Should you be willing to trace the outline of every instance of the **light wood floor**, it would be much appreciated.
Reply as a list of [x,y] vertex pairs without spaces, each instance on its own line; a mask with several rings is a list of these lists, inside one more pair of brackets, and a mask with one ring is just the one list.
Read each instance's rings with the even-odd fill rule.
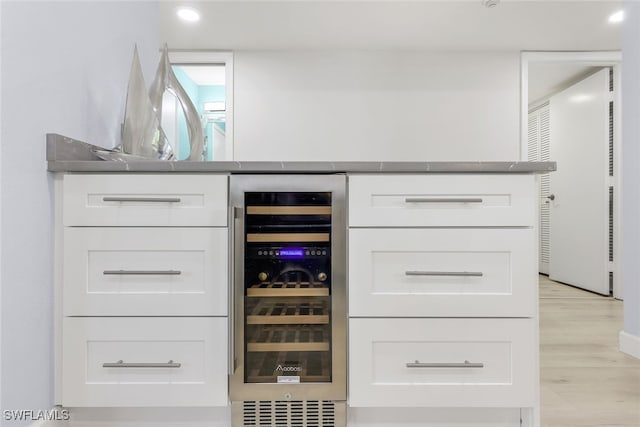
[[546,276],[540,276],[540,324],[541,410],[542,426],[582,427],[587,426],[607,427],[618,426],[640,427],[640,360],[618,351],[618,335],[623,323],[623,302],[550,281]]

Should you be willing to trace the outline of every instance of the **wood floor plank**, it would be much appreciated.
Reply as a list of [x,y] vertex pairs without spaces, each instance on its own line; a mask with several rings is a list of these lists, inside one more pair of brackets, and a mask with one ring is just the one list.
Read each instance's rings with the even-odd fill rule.
[[640,360],[618,351],[618,334],[622,327],[623,317],[623,302],[550,281],[545,275],[540,277],[540,327],[541,405],[542,427],[573,427],[640,426]]

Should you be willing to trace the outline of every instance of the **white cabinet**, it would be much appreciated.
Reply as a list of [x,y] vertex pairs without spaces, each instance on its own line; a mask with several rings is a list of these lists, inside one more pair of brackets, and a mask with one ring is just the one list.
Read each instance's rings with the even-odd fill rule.
[[[348,283],[349,294],[348,399],[353,426],[384,425],[513,425],[522,413],[538,411],[537,289],[535,176],[522,174],[384,174],[349,174]],[[135,174],[65,174],[58,180],[57,223],[57,403],[71,407],[223,407],[228,405],[229,333],[229,263],[228,176],[220,174]],[[475,415],[490,422],[475,421]]]
[[227,406],[226,386],[228,367],[226,346],[222,345],[227,339],[227,317],[168,317],[164,318],[100,317],[78,318],[66,317],[64,321],[63,368],[64,374],[62,383],[65,406],[76,407],[88,406],[101,407]]
[[227,202],[228,180],[226,175],[142,174],[68,174],[64,176],[63,189],[63,226],[227,226]]
[[350,360],[358,362],[350,364],[350,406],[366,407],[525,407],[534,405],[535,375],[531,369],[536,352],[533,339],[535,327],[533,319],[466,319],[439,318],[435,319],[350,319]]
[[227,406],[229,274],[228,179],[227,175],[181,174],[65,174],[58,186],[57,220],[58,344],[57,403],[71,407],[162,407]]
[[490,410],[498,419],[503,415],[511,417],[515,409],[534,415],[538,409],[537,243],[535,231],[536,199],[535,175],[513,174],[358,174],[349,176],[349,404],[359,420],[386,409],[384,416],[405,420],[397,425],[443,425],[454,422],[455,416],[429,419],[437,408],[457,408]]
[[64,269],[65,275],[64,298],[64,315],[69,316],[124,316],[211,315],[226,316],[228,312],[227,290],[228,250],[228,232],[226,228],[156,228],[67,227],[64,231]]
[[535,297],[536,281],[535,265],[531,261],[535,256],[535,234],[533,229],[479,229],[442,228],[432,229],[350,228],[349,235],[349,311],[351,317],[511,317],[534,315],[537,306]]
[[536,194],[532,175],[469,175],[438,174],[422,175],[409,174],[399,175],[376,174],[378,175],[350,175],[349,180],[349,227],[403,227],[498,226],[533,226],[535,219]]

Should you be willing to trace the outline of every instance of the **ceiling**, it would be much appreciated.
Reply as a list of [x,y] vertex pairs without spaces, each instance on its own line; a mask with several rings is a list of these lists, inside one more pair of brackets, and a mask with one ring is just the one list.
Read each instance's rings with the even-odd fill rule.
[[[230,1],[160,1],[160,27],[162,39],[173,49],[417,49],[457,51],[475,50],[619,50],[621,43],[620,26],[607,23],[608,16],[620,8],[621,1],[563,1],[541,0],[535,1],[503,0],[494,8],[484,8],[480,0],[348,1],[323,0],[255,1],[234,0]],[[199,10],[202,17],[198,23],[188,23],[178,20],[175,13],[178,6],[190,5]]]
[[[621,8],[621,1],[606,1],[503,0],[494,8],[485,8],[480,0],[450,0],[368,1],[312,0],[250,1],[242,0],[226,1],[209,0],[205,1],[160,1],[160,31],[162,40],[172,49],[212,49],[235,50],[293,49],[381,49],[456,51],[520,51],[525,50],[560,51],[621,50],[621,25],[609,24],[608,16]],[[591,67],[568,63],[540,64],[530,67],[530,100],[538,99],[589,73]],[[201,20],[196,23],[185,23],[176,18],[177,7],[187,5],[201,12]]]
[[549,96],[554,94],[587,77],[603,67],[598,66],[586,65],[582,63],[573,62],[529,62],[528,98],[530,105],[546,100]]

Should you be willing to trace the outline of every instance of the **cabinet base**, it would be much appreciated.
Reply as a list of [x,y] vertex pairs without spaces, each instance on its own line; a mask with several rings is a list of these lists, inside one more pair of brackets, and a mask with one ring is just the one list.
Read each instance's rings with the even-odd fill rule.
[[[521,427],[521,408],[394,408],[355,408],[351,407],[348,411],[348,427],[440,427],[444,426],[451,427]],[[527,427],[534,427],[534,424],[528,424]]]

